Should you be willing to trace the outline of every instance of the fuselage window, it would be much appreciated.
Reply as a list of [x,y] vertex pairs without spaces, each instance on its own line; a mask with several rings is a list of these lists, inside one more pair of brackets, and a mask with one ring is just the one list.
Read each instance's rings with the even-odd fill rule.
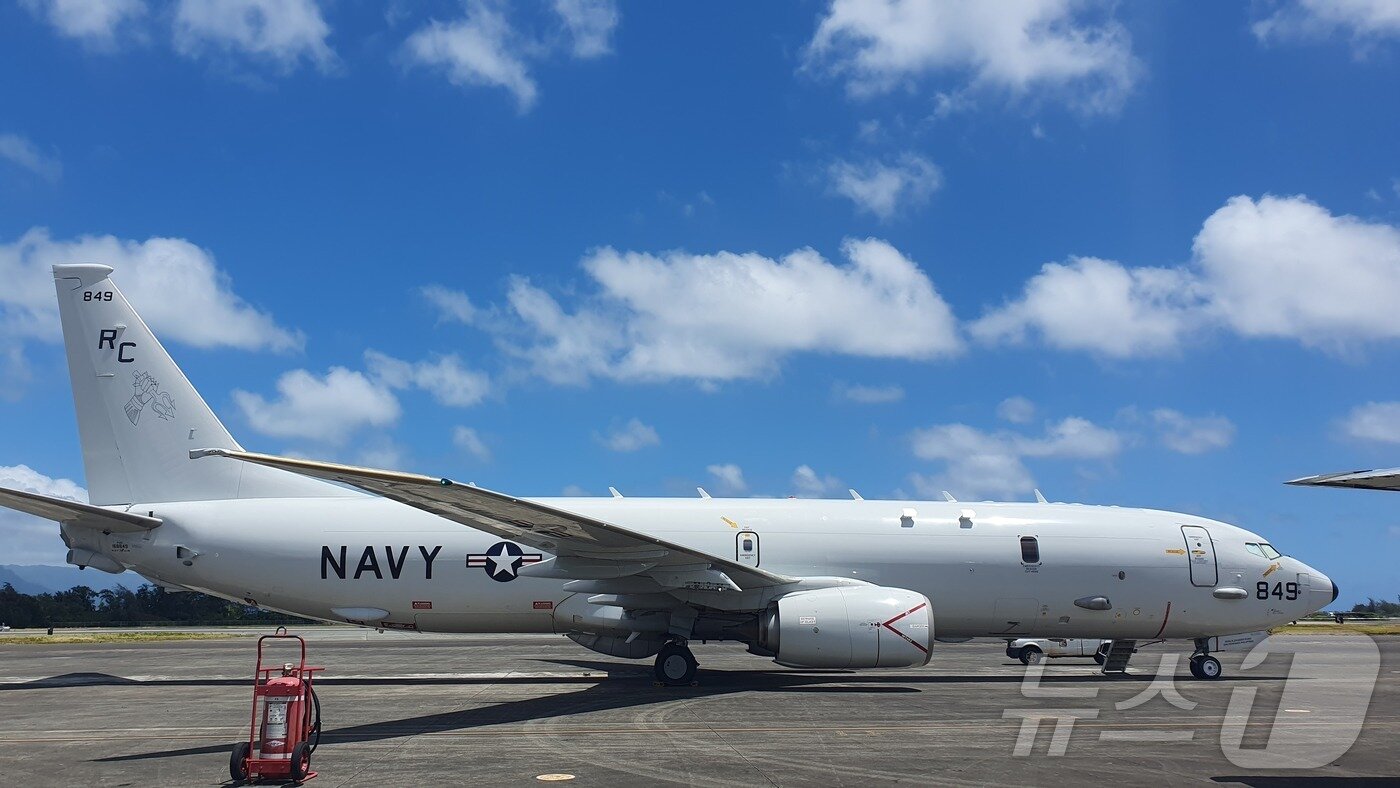
[[1263,552],[1264,556],[1269,559],[1277,559],[1282,555],[1268,543],[1261,543],[1259,546]]
[[1258,544],[1254,543],[1246,543],[1245,546],[1248,551],[1261,557],[1265,557],[1264,553]]
[[1026,564],[1040,564],[1040,560],[1037,537],[1021,537],[1020,541],[1022,562]]
[[742,542],[742,549],[746,552],[751,552],[754,548],[754,543],[752,538],[745,537]]

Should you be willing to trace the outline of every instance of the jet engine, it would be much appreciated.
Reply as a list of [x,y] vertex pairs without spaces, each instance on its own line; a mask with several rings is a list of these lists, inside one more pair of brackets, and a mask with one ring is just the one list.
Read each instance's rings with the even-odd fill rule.
[[777,664],[793,667],[838,668],[906,667],[925,665],[929,661],[934,638],[932,610],[927,596],[905,589],[874,586],[842,586],[789,594],[778,599],[760,616],[757,646],[773,654]]

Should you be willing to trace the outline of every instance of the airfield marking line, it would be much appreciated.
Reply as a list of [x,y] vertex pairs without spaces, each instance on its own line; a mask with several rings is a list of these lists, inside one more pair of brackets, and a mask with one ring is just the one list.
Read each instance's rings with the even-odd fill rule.
[[[487,737],[504,736],[527,737],[580,735],[610,735],[713,733],[803,733],[836,732],[876,734],[891,732],[931,732],[965,730],[1000,730],[1014,727],[997,720],[960,723],[935,723],[907,726],[871,725],[847,727],[835,726],[764,726],[716,728],[712,726],[690,727],[685,726],[614,728],[540,728],[529,730],[516,727],[499,730],[472,730],[405,733],[403,738],[430,737]],[[56,736],[7,737],[0,731],[0,743],[77,742],[90,742],[168,738],[155,732],[150,735]],[[1109,730],[1123,730],[1197,727],[1220,722],[1219,717],[1190,722],[1096,723],[1089,721],[1079,721],[1075,728],[1091,728]],[[1296,727],[1318,727],[1351,726],[1354,721],[1305,721],[1295,718],[1286,724]],[[1367,723],[1368,728],[1400,728],[1400,720],[1374,720]],[[180,739],[225,739],[222,735],[202,734]],[[1273,724],[1273,719],[1262,719],[1248,723],[1250,727]],[[325,732],[322,740],[333,744],[338,736],[333,732]],[[50,731],[54,733],[69,733],[73,731]],[[144,729],[123,729],[135,731]]]

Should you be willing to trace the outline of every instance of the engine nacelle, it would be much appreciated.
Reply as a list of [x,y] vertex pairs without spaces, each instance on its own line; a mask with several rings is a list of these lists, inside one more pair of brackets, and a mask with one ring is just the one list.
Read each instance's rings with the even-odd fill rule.
[[774,654],[776,663],[794,667],[839,668],[907,667],[925,665],[929,661],[934,637],[933,617],[929,600],[922,594],[899,588],[872,586],[843,586],[792,594],[779,598],[760,619],[758,646]]

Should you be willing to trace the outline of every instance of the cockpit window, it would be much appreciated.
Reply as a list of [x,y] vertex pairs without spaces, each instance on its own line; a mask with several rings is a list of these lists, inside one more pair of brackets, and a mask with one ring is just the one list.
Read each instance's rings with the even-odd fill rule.
[[1256,543],[1246,543],[1245,546],[1248,551],[1261,557],[1265,557],[1264,553],[1260,547],[1260,545]]
[[1264,556],[1269,559],[1277,559],[1282,555],[1268,543],[1261,543],[1259,546],[1263,552]]

